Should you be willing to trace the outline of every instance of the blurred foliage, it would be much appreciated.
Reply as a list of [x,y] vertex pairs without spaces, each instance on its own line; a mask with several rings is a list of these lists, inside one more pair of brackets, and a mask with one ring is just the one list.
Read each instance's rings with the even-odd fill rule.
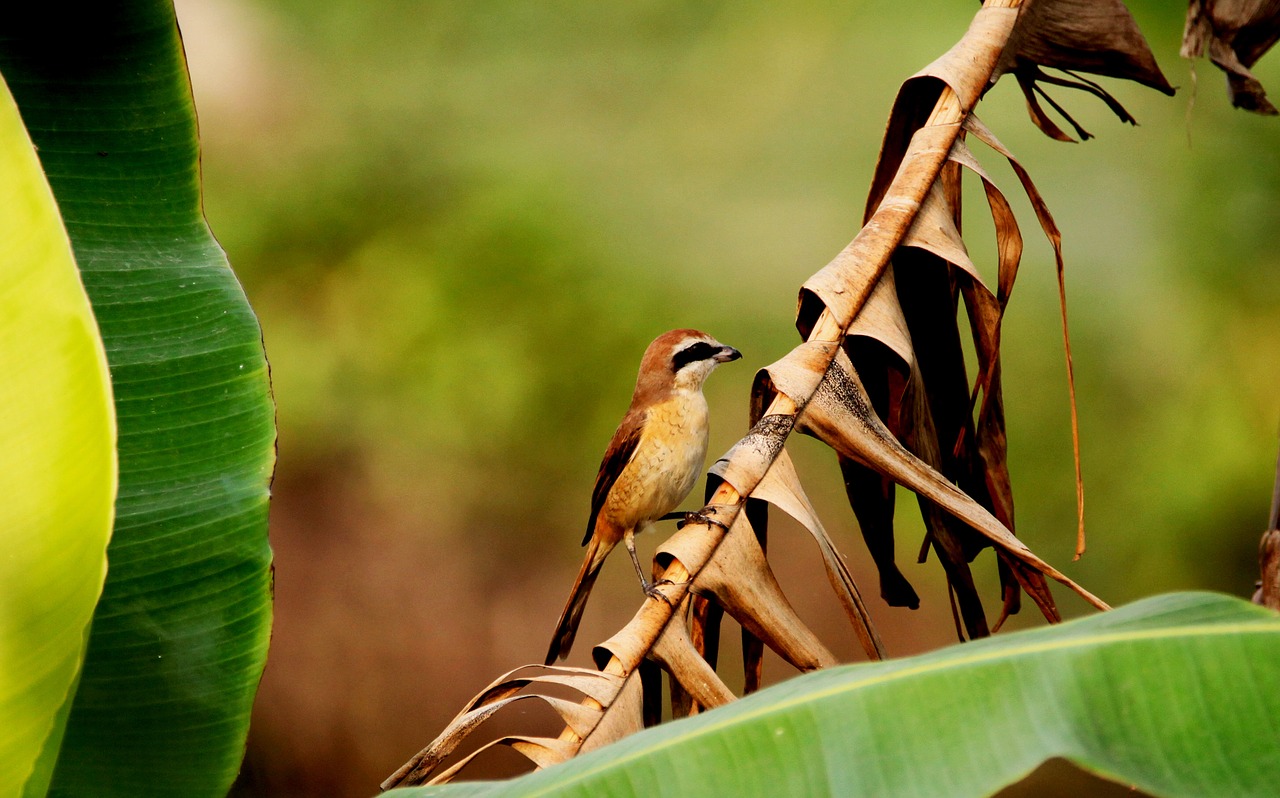
[[[288,736],[271,712],[298,711],[275,691],[298,667],[323,668],[303,642],[392,635],[364,652],[374,673],[396,655],[430,670],[433,656],[458,666],[464,648],[476,650],[461,685],[413,695],[410,740],[375,740],[335,708],[317,724],[348,723],[333,739],[402,747],[361,760],[376,781],[433,734],[478,682],[538,655],[574,566],[597,460],[627,402],[640,352],[656,333],[696,325],[743,350],[746,360],[709,383],[715,457],[742,434],[751,373],[799,342],[792,325],[797,287],[854,235],[888,109],[901,81],[950,47],[971,19],[974,2],[629,3],[192,0],[178,3],[201,115],[208,215],[261,317],[279,405],[280,463],[273,526],[279,559],[279,620],[257,727]],[[1280,129],[1275,121],[1231,110],[1217,68],[1177,58],[1184,8],[1153,1],[1129,4],[1178,95],[1171,99],[1133,85],[1108,84],[1141,124],[1123,127],[1094,99],[1054,92],[1098,139],[1070,146],[1048,141],[1027,120],[1016,85],[999,84],[977,110],[1032,173],[1064,232],[1080,408],[1090,552],[1067,572],[1114,603],[1176,588],[1250,592],[1275,459],[1280,338]],[[1005,391],[1019,532],[1052,563],[1069,565],[1075,530],[1069,420],[1051,254],[1008,169],[979,147],[978,155],[1015,204],[1029,245],[1005,327]],[[940,573],[934,564],[907,570],[926,598],[920,614],[878,608],[898,653],[934,646],[951,638]],[[797,441],[800,474],[859,569],[865,565],[832,457]],[[324,571],[290,584],[289,561],[318,569],[320,541],[340,526],[344,593],[324,593]],[[388,674],[370,717],[402,713],[403,677]],[[972,191],[971,250],[989,266],[993,246]],[[639,604],[622,586],[600,629],[615,630]],[[348,612],[326,637],[292,603],[320,613]],[[904,496],[902,549],[916,547],[919,527]],[[1273,55],[1255,70],[1266,85],[1280,86],[1280,62]],[[400,602],[418,590],[432,594],[425,619]],[[470,614],[463,643],[446,635],[452,613]],[[396,570],[358,566],[361,557],[405,560]],[[298,521],[293,508],[320,505],[338,510]]]

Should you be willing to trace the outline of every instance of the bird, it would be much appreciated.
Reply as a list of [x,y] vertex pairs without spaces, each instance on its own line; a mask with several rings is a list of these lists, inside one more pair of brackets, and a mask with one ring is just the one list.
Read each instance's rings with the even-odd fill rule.
[[646,579],[635,550],[634,536],[655,521],[679,515],[671,513],[690,493],[703,466],[708,444],[708,406],[702,391],[703,382],[719,364],[739,359],[742,353],[695,329],[678,329],[661,334],[649,344],[642,358],[631,403],[607,448],[599,468],[592,494],[590,515],[582,544],[588,549],[552,637],[545,663],[549,665],[569,655],[586,602],[606,557],[620,541],[625,543],[646,595],[654,596],[654,586]]

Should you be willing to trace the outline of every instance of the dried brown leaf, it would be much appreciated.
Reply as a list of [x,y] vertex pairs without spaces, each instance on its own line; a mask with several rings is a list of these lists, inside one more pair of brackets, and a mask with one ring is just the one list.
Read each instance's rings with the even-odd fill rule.
[[[951,154],[952,160],[972,170],[982,179],[996,231],[998,259],[998,297],[990,291],[970,259],[954,221],[955,215],[939,185],[935,184],[902,246],[922,249],[944,260],[960,270],[958,285],[967,307],[979,371],[973,390],[974,399],[981,392],[984,405],[982,411],[989,419],[998,412],[991,399],[998,399],[998,390],[993,392],[993,377],[998,366],[1001,321],[1008,296],[1012,289],[1022,251],[1022,239],[1009,204],[961,141],[957,139]],[[997,459],[970,465],[967,470],[972,473],[986,473],[987,483],[1003,481],[1000,474],[991,474],[992,468],[1002,468],[1005,453],[1000,449]],[[967,424],[959,428],[960,437],[954,441],[952,458],[963,461],[962,447],[970,430]],[[1012,528],[1012,512],[1006,518],[996,514],[1006,526]],[[953,351],[945,356],[955,363],[956,355]],[[926,312],[925,318],[934,318],[934,313]],[[1002,412],[997,420],[1003,426]]]
[[[867,388],[877,412],[896,436],[903,436],[901,401],[905,386],[904,376],[915,364],[910,335],[898,304],[893,269],[890,265],[883,273],[865,304],[848,329],[843,343],[847,353],[867,379]],[[847,458],[838,457],[848,499],[859,525],[860,532],[879,573],[881,597],[891,606],[918,608],[920,599],[895,562],[895,537],[893,521],[895,502],[894,483],[877,472]],[[814,286],[820,293],[826,289]]]
[[736,698],[717,676],[714,670],[694,647],[685,625],[681,623],[670,623],[650,651],[650,656],[657,661],[695,702],[702,707],[709,708],[729,703]]
[[[717,667],[721,626],[723,618],[723,609],[709,598],[690,593],[689,606],[689,634],[695,652],[706,661],[713,670]],[[670,683],[670,691],[673,717],[683,717],[696,714],[704,708],[692,699],[676,680]]]
[[[814,508],[804,492],[789,454],[783,448],[753,493],[754,498],[765,500],[781,509],[804,526],[810,533],[818,544],[829,579],[851,622],[865,652],[873,660],[883,659],[886,655],[881,641],[846,563],[820,521]],[[712,466],[711,472],[715,474],[723,459]]]
[[1175,92],[1163,75],[1142,33],[1121,0],[1038,0],[1025,4],[992,80],[1024,63],[1134,81],[1171,96]]
[[[694,576],[694,590],[712,594],[728,614],[762,640],[797,669],[806,671],[834,665],[838,661],[796,614],[786,599],[771,570],[745,515],[740,513],[706,565]],[[676,560],[687,563],[700,555],[706,544],[703,538],[708,527],[689,524],[658,547],[657,556],[661,563]]]
[[[623,680],[620,690],[614,699],[603,711],[601,719],[587,736],[581,740],[577,753],[584,753],[599,748],[642,730],[643,726],[643,696],[641,683],[634,668]],[[572,731],[567,728],[561,738],[572,737]]]
[[1002,525],[996,518],[897,442],[871,410],[869,401],[846,356],[831,344],[809,341],[791,353],[802,352],[803,357],[790,356],[766,369],[772,388],[791,397],[793,390],[812,384],[814,371],[821,373],[820,388],[802,410],[801,421],[805,428],[841,453],[882,471],[963,521],[1011,556],[1069,587],[1098,609],[1109,609],[1106,604],[1037,556]]
[[1190,0],[1181,50],[1182,57],[1194,58],[1205,54],[1206,49],[1212,62],[1227,73],[1229,93],[1233,106],[1265,115],[1274,115],[1279,112],[1267,98],[1265,89],[1250,69],[1280,38],[1280,0]]
[[[674,607],[685,606],[690,589],[713,594],[743,625],[802,670],[835,664],[835,659],[795,615],[772,576],[752,526],[753,511],[766,505],[753,498],[796,425],[827,440],[839,454],[889,475],[972,526],[995,543],[1020,583],[1043,571],[1070,586],[1102,609],[1105,605],[1039,559],[990,514],[898,443],[872,412],[841,343],[876,291],[891,291],[883,275],[940,173],[958,171],[947,163],[964,122],[988,82],[1015,22],[1021,0],[987,0],[963,39],[947,55],[903,86],[893,110],[869,198],[867,223],[849,245],[802,288],[796,322],[803,335],[814,339],[757,377],[750,411],[755,423],[720,470],[722,478],[702,511],[733,531],[727,532],[708,522],[687,524],[658,554],[668,583],[658,588],[664,599],[650,597],[624,629],[592,652],[615,694],[600,689],[581,702],[581,709],[566,709],[566,728],[558,741],[513,736],[490,744],[510,744],[541,765],[605,744],[640,729],[644,719],[640,667],[654,652],[676,672],[704,676],[712,670],[687,636]],[[900,328],[874,321],[875,306],[867,315],[871,336],[910,365],[918,355]],[[686,677],[703,701],[712,704],[732,698],[717,679],[698,685]],[[512,698],[509,687],[496,683],[485,692],[486,699],[497,703]],[[924,391],[902,389],[912,368],[903,368],[897,387],[923,407]],[[948,207],[958,212],[958,184],[944,185]],[[583,738],[584,718],[595,711],[601,716]],[[708,625],[704,620],[697,647],[709,648]],[[1036,206],[1043,226],[1048,213]],[[998,386],[998,371],[989,384]]]
[[[714,670],[717,665],[723,607],[706,597],[695,595],[692,600],[689,621],[690,634],[694,647]],[[764,643],[747,628],[740,627],[744,677],[743,696],[755,692],[762,685]],[[767,553],[768,522],[768,504],[762,500],[746,498],[744,510],[762,551]],[[706,484],[705,501],[710,502],[722,480],[713,472],[709,472]],[[703,709],[695,702],[689,706],[685,714],[693,714]],[[673,686],[673,711],[676,706],[678,684]],[[753,425],[758,419],[752,418]]]
[[[1044,91],[1040,84],[1045,83],[1084,91],[1101,99],[1124,122],[1135,124],[1134,119],[1120,103],[1098,84],[1080,76],[1079,72],[1131,80],[1171,96],[1174,91],[1161,72],[1148,44],[1121,0],[1038,0],[1025,5],[991,80],[992,85],[1005,73],[1014,73],[1026,99],[1034,123],[1050,137],[1064,141],[1074,140],[1055,124],[1039,105],[1039,99],[1043,99],[1069,122],[1082,140],[1091,137],[1069,114]],[[1072,80],[1044,73],[1042,66],[1066,71]]]
[[497,746],[510,747],[523,755],[540,768],[566,761],[579,751],[576,744],[553,738],[532,737],[513,735],[503,737],[487,743],[425,783],[429,785],[445,784],[451,781],[478,756]]
[[[919,560],[923,563],[928,546],[932,545],[946,574],[959,639],[984,637],[990,633],[981,600],[972,575],[965,541],[974,537],[964,524],[925,497],[917,494],[918,503],[927,532]],[[920,371],[913,367],[904,398],[904,412],[907,419],[905,447],[937,472],[943,467],[943,460],[933,419],[928,409]]]
[[1268,515],[1267,530],[1262,537],[1259,550],[1260,579],[1253,599],[1255,603],[1280,611],[1280,456],[1278,456],[1272,497]]
[[[620,677],[600,672],[575,668],[538,666],[522,666],[495,680],[470,701],[433,742],[408,761],[381,785],[384,790],[397,786],[409,786],[423,783],[471,732],[497,712],[514,702],[527,699],[537,699],[552,707],[573,731],[583,737],[596,726],[602,715],[601,708],[613,702],[622,684]],[[572,688],[587,696],[590,703],[582,704],[536,693],[518,694],[519,690],[531,684],[556,684]],[[537,671],[533,674],[517,677],[517,673],[526,669]]]
[[[919,596],[897,566],[893,520],[896,498],[894,481],[857,462],[837,455],[848,499],[858,523],[862,537],[879,573],[881,597],[891,606],[903,606],[915,609],[919,606]],[[908,363],[877,339],[859,335],[848,335],[843,344],[847,354],[861,374],[875,410],[896,437],[905,441],[904,418],[901,405],[906,391]],[[892,268],[885,271],[882,282],[892,280]],[[890,291],[890,296],[896,305],[896,294]],[[904,339],[906,321],[901,321]]]
[[[984,503],[982,466],[961,443],[972,440],[974,424],[971,407],[971,390],[964,353],[964,343],[957,319],[959,293],[957,284],[966,274],[924,248],[902,246],[893,258],[900,304],[915,346],[916,357],[912,382],[917,402],[909,408],[911,422],[915,429],[908,431],[908,439],[922,446],[936,446],[941,458],[932,466],[980,503]],[[972,560],[988,543],[980,536],[958,529],[957,535],[964,546],[967,560]],[[931,433],[921,428],[922,424],[930,425]],[[935,435],[937,444],[930,442]]]
[[1084,519],[1084,485],[1082,477],[1079,436],[1079,423],[1068,321],[1065,284],[1065,266],[1063,258],[1061,234],[1046,204],[1027,171],[1012,154],[981,121],[976,115],[971,114],[964,120],[965,129],[1005,158],[1019,179],[1044,233],[1053,248],[1058,282],[1061,324],[1068,382],[1074,464],[1077,493],[1077,515],[1078,519],[1076,560],[1084,553],[1086,546]]
[[838,460],[850,503],[853,508],[865,543],[879,574],[881,598],[890,606],[918,609],[920,602],[918,595],[897,564],[896,559],[893,520],[895,501],[895,483],[877,472],[851,459],[839,455]]

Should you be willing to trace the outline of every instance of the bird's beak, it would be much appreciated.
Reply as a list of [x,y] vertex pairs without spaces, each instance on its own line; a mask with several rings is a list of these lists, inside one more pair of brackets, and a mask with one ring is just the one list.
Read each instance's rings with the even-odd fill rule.
[[733,347],[726,346],[722,346],[717,354],[713,355],[714,360],[719,363],[729,362],[741,358],[741,353]]

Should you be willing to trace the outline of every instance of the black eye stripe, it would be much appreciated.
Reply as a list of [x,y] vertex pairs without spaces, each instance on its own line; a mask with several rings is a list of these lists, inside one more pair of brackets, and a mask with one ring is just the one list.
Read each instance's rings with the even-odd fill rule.
[[717,347],[702,341],[698,341],[676,352],[672,359],[672,371],[677,371],[690,363],[711,358],[719,351]]

